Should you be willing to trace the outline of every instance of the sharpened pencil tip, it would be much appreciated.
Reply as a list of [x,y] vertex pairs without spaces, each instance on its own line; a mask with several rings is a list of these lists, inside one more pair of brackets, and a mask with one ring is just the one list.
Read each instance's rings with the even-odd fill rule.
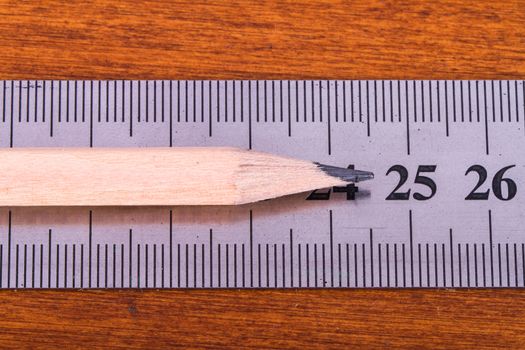
[[360,170],[350,169],[338,167],[317,163],[315,163],[320,169],[330,176],[339,178],[347,182],[354,182],[352,183],[373,179],[374,175],[372,172]]

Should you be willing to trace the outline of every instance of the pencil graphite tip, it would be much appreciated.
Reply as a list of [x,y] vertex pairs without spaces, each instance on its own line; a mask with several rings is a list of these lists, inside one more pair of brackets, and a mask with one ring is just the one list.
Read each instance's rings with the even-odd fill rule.
[[360,170],[350,169],[338,167],[317,163],[315,163],[320,169],[330,176],[339,178],[347,182],[354,182],[352,183],[373,179],[374,175],[372,172]]

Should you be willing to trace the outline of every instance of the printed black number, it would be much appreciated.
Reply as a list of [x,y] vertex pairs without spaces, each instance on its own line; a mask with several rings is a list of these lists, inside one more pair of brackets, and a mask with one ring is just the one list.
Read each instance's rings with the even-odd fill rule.
[[420,165],[418,168],[415,180],[414,182],[417,184],[421,184],[429,187],[431,191],[430,195],[426,196],[422,195],[422,194],[417,192],[413,194],[413,198],[417,200],[427,200],[433,197],[437,191],[437,187],[435,182],[430,178],[426,176],[420,175],[420,173],[424,173],[435,172],[436,168],[436,165]]
[[[497,199],[504,201],[510,200],[514,198],[517,192],[517,185],[512,179],[503,177],[505,172],[516,165],[510,165],[499,170],[495,175],[492,181],[492,190]],[[485,192],[476,192],[483,184],[487,178],[487,171],[482,165],[473,165],[466,171],[465,175],[467,175],[471,172],[476,172],[479,177],[478,182],[472,191],[467,195],[466,200],[488,200],[490,191],[488,188]],[[502,183],[505,183],[507,187],[507,192],[506,196],[503,195],[502,188]]]
[[487,189],[485,192],[476,192],[483,184],[487,178],[487,172],[485,168],[480,165],[473,165],[466,170],[465,176],[472,172],[476,172],[478,175],[478,182],[472,191],[467,195],[466,200],[488,200],[490,190]]
[[[501,169],[501,170],[497,172],[493,179],[492,184],[492,189],[496,197],[500,200],[506,201],[510,200],[516,196],[517,190],[517,186],[515,182],[511,179],[507,178],[503,178],[504,173],[509,169],[516,165],[511,165]],[[505,182],[507,186],[507,196],[503,198],[502,191],[502,182]]]
[[408,178],[408,171],[404,166],[400,165],[395,165],[387,170],[386,177],[392,172],[397,172],[399,175],[399,182],[392,192],[386,197],[386,200],[408,200],[410,195],[410,189],[405,192],[395,192],[398,190],[404,185]]
[[[437,188],[436,183],[431,178],[420,174],[425,173],[431,173],[436,171],[436,165],[420,165],[418,167],[414,183],[424,185],[430,189],[430,195],[425,195],[418,192],[413,194],[413,198],[417,200],[427,200],[431,198],[436,194]],[[408,200],[410,197],[411,189],[408,189],[408,191],[402,192],[397,192],[406,182],[408,178],[408,170],[404,166],[400,165],[394,165],[386,173],[387,177],[391,172],[397,172],[400,177],[399,182],[395,188],[386,198],[386,200]]]

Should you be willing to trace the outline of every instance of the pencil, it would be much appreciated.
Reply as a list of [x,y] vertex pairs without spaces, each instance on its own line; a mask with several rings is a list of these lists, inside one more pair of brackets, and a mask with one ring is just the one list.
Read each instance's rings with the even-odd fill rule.
[[17,148],[0,150],[0,206],[127,206],[236,205],[264,200],[296,193],[371,179],[374,175],[369,172],[342,168],[265,153],[234,148],[214,147],[197,147],[193,148]]

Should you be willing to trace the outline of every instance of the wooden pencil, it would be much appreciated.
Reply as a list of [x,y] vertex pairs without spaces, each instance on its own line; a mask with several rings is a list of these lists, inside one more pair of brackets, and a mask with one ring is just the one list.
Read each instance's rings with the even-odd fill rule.
[[374,176],[369,172],[340,168],[253,151],[221,147],[203,148],[17,148],[0,150],[0,206],[147,206],[170,205],[235,205],[258,201],[319,188],[325,188],[368,179]]

